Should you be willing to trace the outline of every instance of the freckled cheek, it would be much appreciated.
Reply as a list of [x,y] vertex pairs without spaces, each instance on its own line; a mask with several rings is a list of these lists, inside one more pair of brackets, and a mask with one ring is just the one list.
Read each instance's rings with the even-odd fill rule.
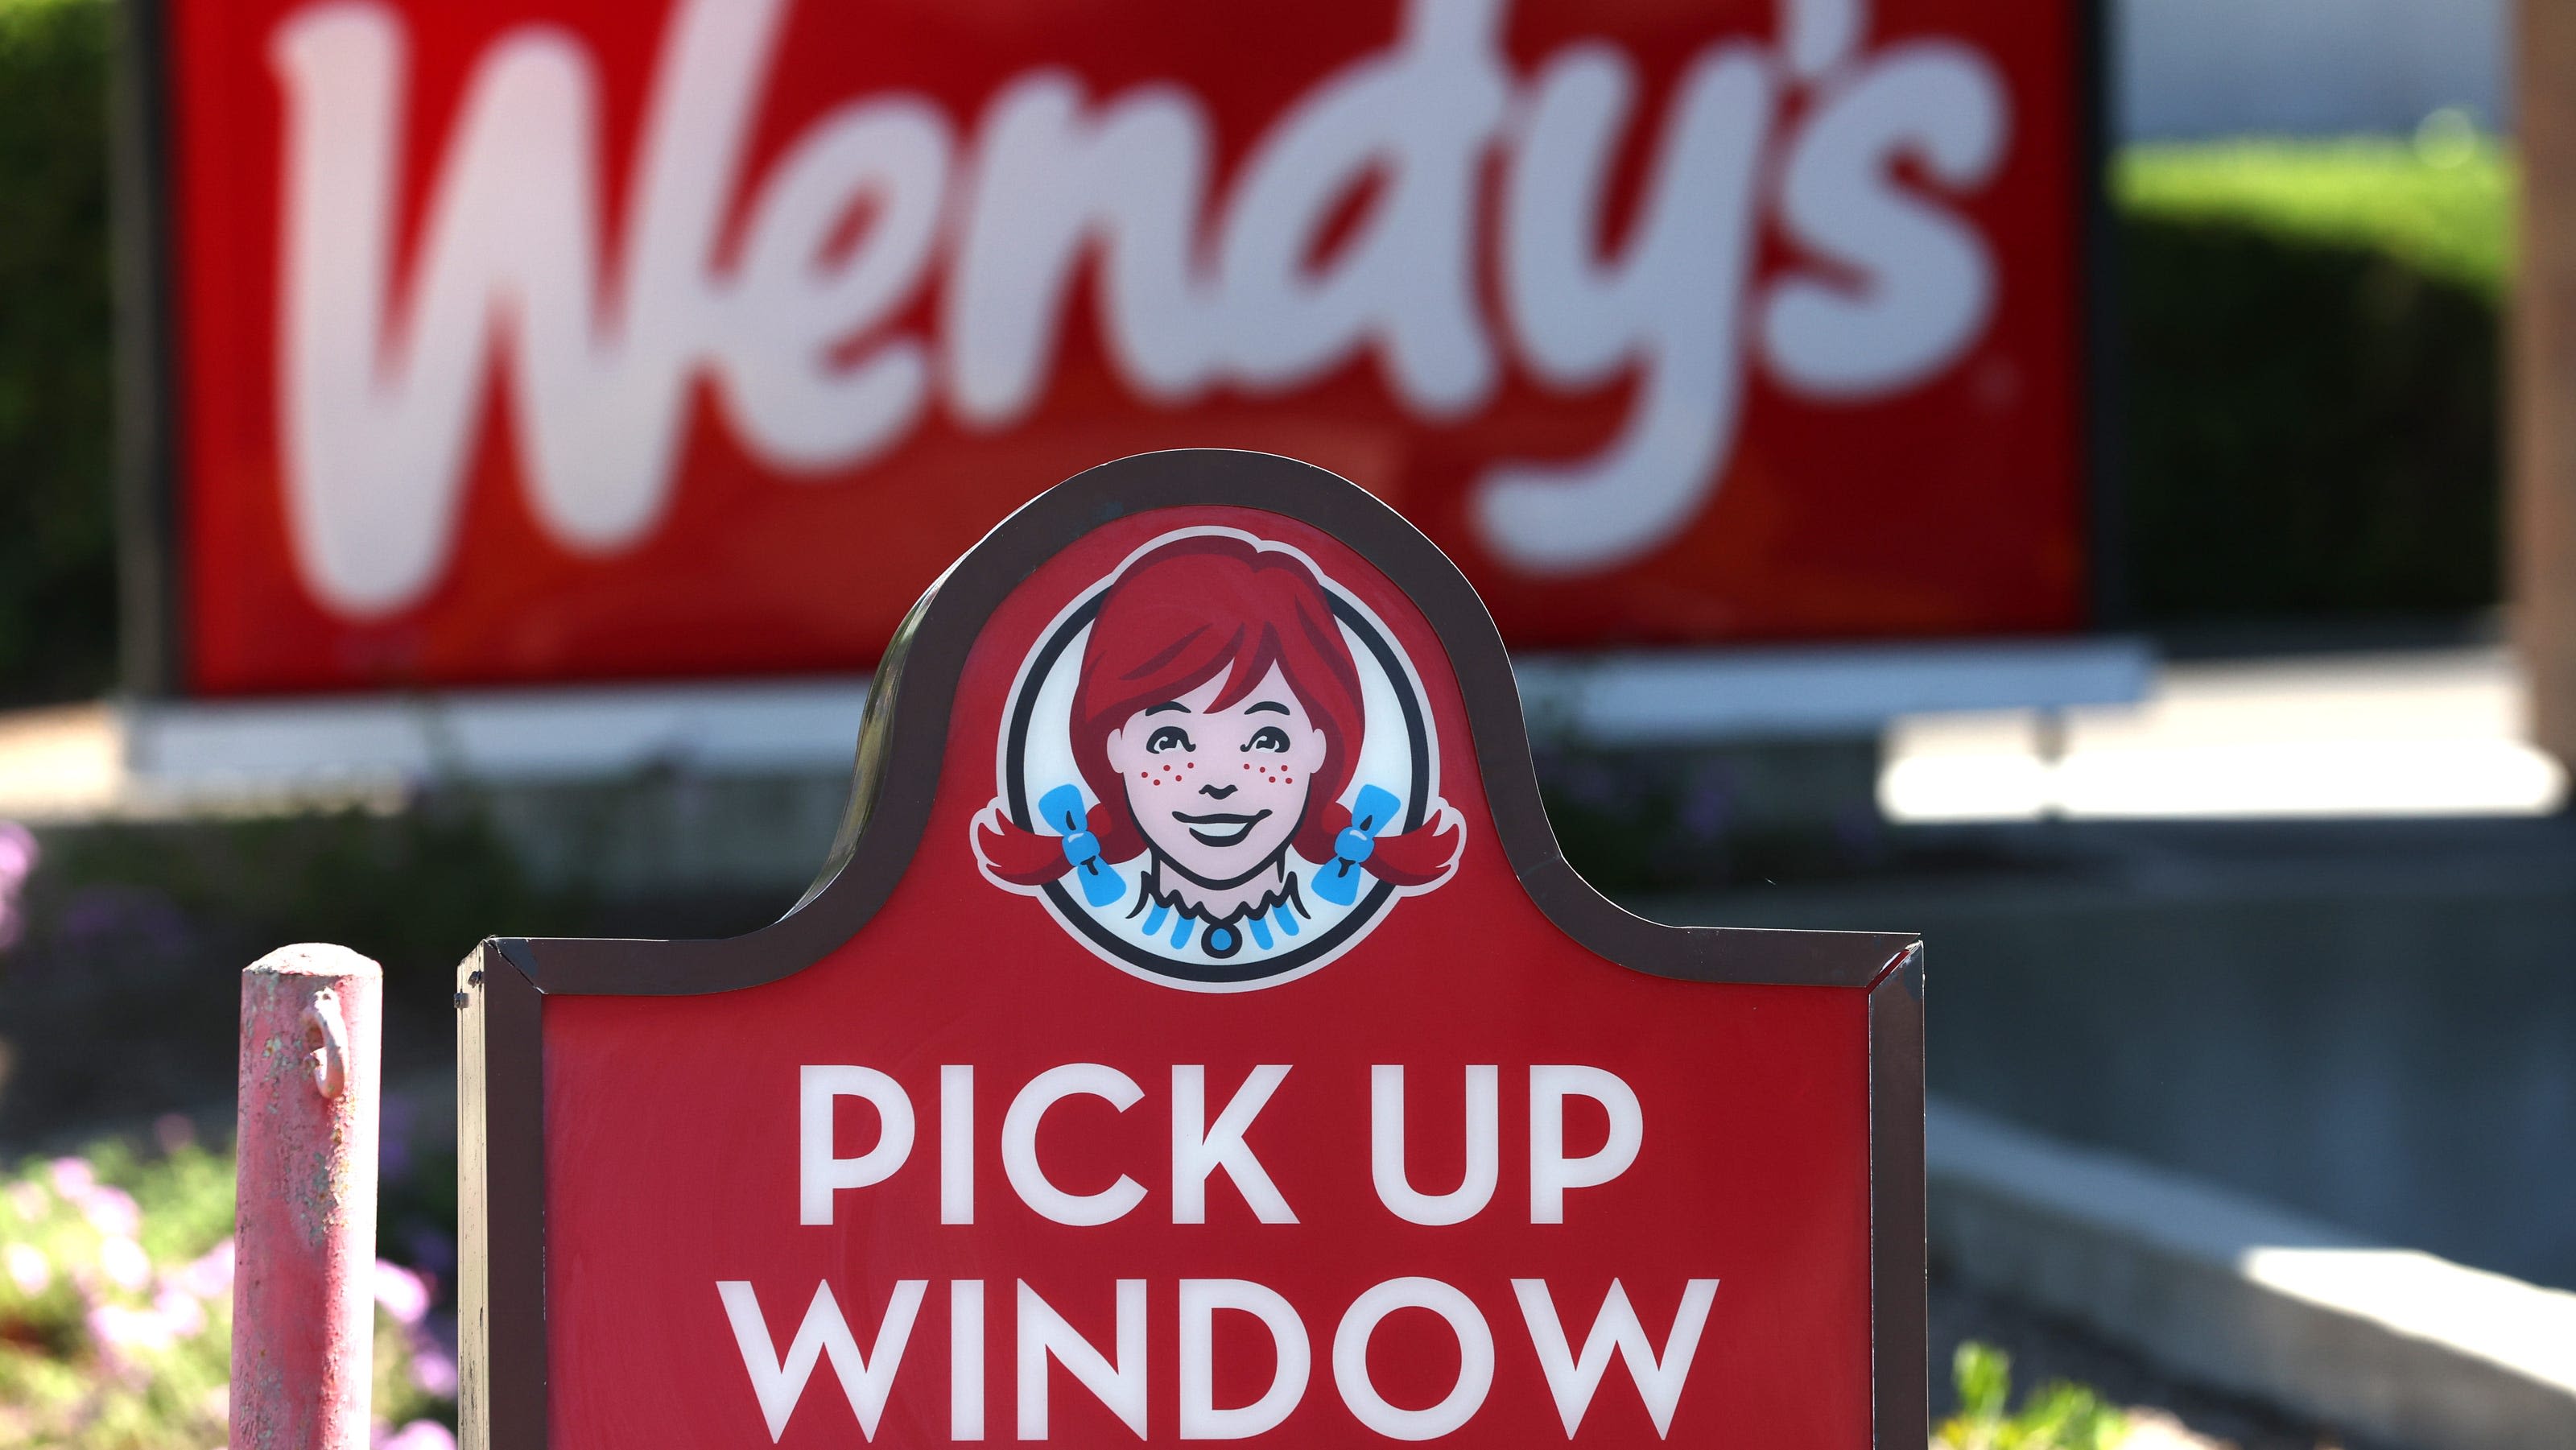
[[1259,808],[1268,809],[1278,816],[1292,818],[1301,810],[1308,791],[1305,777],[1292,773],[1293,779],[1274,774],[1246,787],[1243,793],[1245,799]]

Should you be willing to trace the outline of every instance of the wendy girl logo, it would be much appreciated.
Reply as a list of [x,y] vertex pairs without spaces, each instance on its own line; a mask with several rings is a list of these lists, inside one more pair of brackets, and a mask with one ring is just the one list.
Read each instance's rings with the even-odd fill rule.
[[999,744],[999,795],[975,820],[972,845],[990,881],[1041,898],[1065,929],[1122,970],[1185,989],[1227,991],[1269,986],[1323,966],[1356,942],[1404,896],[1434,890],[1454,872],[1464,837],[1457,813],[1437,796],[1438,756],[1416,672],[1381,621],[1295,549],[1234,530],[1203,527],[1160,536],[1077,600],[1044,631],[1015,679]]

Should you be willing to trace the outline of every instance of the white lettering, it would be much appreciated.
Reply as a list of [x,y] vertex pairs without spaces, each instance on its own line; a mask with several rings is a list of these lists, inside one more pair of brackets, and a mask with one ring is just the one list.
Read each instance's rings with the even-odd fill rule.
[[[1282,390],[1332,369],[1374,336],[1397,391],[1432,416],[1454,415],[1479,403],[1494,383],[1493,357],[1475,308],[1472,222],[1477,168],[1502,118],[1508,90],[1496,48],[1498,0],[1413,0],[1398,50],[1360,62],[1323,83],[1279,120],[1250,158],[1229,210],[1219,256],[1227,307],[1228,338],[1240,377],[1258,391]],[[1338,204],[1372,181],[1382,184],[1366,219],[1316,275],[1308,260]]]
[[1205,1182],[1212,1172],[1222,1169],[1231,1178],[1261,1223],[1294,1223],[1298,1220],[1243,1137],[1252,1121],[1290,1071],[1286,1065],[1257,1065],[1211,1126],[1205,1124],[1205,1067],[1192,1065],[1173,1067],[1172,1170],[1173,1223],[1180,1225],[1205,1223]]
[[[799,1081],[799,1223],[806,1225],[831,1225],[834,1221],[835,1191],[870,1186],[891,1176],[908,1159],[916,1128],[910,1100],[902,1087],[886,1074],[863,1066],[803,1065]],[[852,1159],[834,1156],[834,1134],[837,1099],[855,1096],[869,1101],[880,1117],[879,1141],[868,1152]]]
[[1512,1283],[1568,1439],[1573,1438],[1607,1368],[1614,1347],[1626,1363],[1661,1439],[1667,1435],[1719,1282],[1713,1279],[1689,1279],[1662,1354],[1658,1357],[1620,1282],[1615,1279],[1577,1357],[1572,1351],[1544,1279],[1514,1279]]
[[1952,43],[1916,42],[1892,48],[1825,93],[1786,156],[1781,210],[1789,235],[1856,283],[1795,274],[1773,286],[1762,321],[1769,366],[1793,387],[1819,397],[1854,398],[1884,394],[1923,381],[1963,351],[1985,329],[1997,287],[1985,243],[1969,225],[1902,188],[1890,171],[1899,157],[1915,159],[1929,179],[1953,190],[1968,190],[1989,180],[2002,158],[2007,133],[2003,84],[1977,53]]
[[1424,1194],[1412,1188],[1406,1168],[1404,1066],[1382,1064],[1371,1067],[1371,1172],[1378,1198],[1392,1212],[1409,1223],[1440,1227],[1465,1221],[1487,1206],[1496,1188],[1499,1174],[1499,1105],[1498,1068],[1493,1065],[1469,1065],[1465,1070],[1465,1166],[1459,1188],[1444,1194]]
[[943,1065],[940,1070],[940,1222],[945,1225],[968,1225],[974,1223],[974,1070],[972,1065]]
[[751,1284],[745,1281],[719,1281],[717,1286],[773,1443],[780,1440],[818,1358],[827,1354],[865,1439],[872,1440],[928,1284],[925,1280],[899,1280],[895,1286],[870,1354],[862,1356],[827,1283],[820,1283],[784,1358],[778,1357]]
[[1109,1188],[1090,1194],[1067,1194],[1049,1179],[1039,1161],[1035,1138],[1045,1111],[1068,1096],[1091,1096],[1103,1099],[1122,1113],[1142,1097],[1142,1089],[1123,1072],[1096,1063],[1062,1065],[1037,1075],[1019,1092],[1006,1115],[1002,1138],[1002,1155],[1007,1178],[1028,1207],[1054,1222],[1077,1226],[1095,1226],[1117,1220],[1135,1207],[1145,1195],[1144,1188],[1123,1173]]
[[962,419],[987,428],[1006,426],[1034,407],[1042,389],[1077,262],[1094,239],[1104,252],[1101,280],[1103,330],[1128,380],[1148,397],[1168,405],[1186,401],[1203,388],[1219,358],[1214,304],[1193,262],[1193,236],[1207,183],[1210,124],[1195,99],[1177,88],[1156,85],[1131,91],[1093,117],[1081,115],[1080,84],[1067,74],[1044,72],[1015,81],[991,104],[980,129],[981,143],[963,207],[964,227],[944,301],[943,334],[948,397]]
[[1572,49],[1543,70],[1506,180],[1503,293],[1524,357],[1539,376],[1568,390],[1599,388],[1629,368],[1641,374],[1629,420],[1604,453],[1569,465],[1505,462],[1480,479],[1473,506],[1485,539],[1505,560],[1532,574],[1563,575],[1607,569],[1656,547],[1702,510],[1721,478],[1741,411],[1743,362],[1740,310],[1753,259],[1756,185],[1774,99],[1766,63],[1750,45],[1712,47],[1685,70],[1670,105],[1661,151],[1621,260],[1605,267],[1593,254],[1617,139],[1634,104],[1634,69],[1618,52],[1597,43]]
[[1017,1286],[1017,1438],[1024,1441],[1049,1438],[1049,1358],[1056,1360],[1142,1440],[1147,1435],[1146,1282],[1141,1279],[1120,1279],[1116,1287],[1116,1359],[1113,1363],[1077,1332],[1023,1280]]
[[[1635,1092],[1616,1075],[1594,1066],[1542,1065],[1530,1069],[1530,1221],[1534,1224],[1562,1224],[1565,1191],[1608,1183],[1635,1162],[1642,1141],[1643,1115]],[[1569,1160],[1564,1153],[1564,1100],[1578,1096],[1592,1099],[1606,1110],[1609,1126],[1605,1144],[1593,1153]]]
[[[1782,0],[1779,35],[1712,43],[1682,64],[1647,138],[1637,58],[1602,40],[1574,41],[1514,71],[1501,46],[1507,0],[1407,0],[1392,42],[1341,65],[1253,133],[1230,175],[1216,175],[1217,131],[1199,94],[1167,80],[1091,99],[1080,76],[1045,66],[1004,80],[961,149],[954,118],[924,95],[852,97],[808,121],[758,177],[742,176],[784,0],[687,0],[673,8],[648,85],[620,216],[605,218],[604,88],[593,52],[561,26],[513,27],[472,60],[409,244],[401,236],[409,70],[400,11],[376,0],[331,0],[295,11],[269,37],[285,109],[276,388],[287,519],[298,570],[321,605],[347,618],[378,618],[419,603],[449,568],[493,369],[504,372],[528,507],[551,540],[588,555],[635,549],[665,516],[700,377],[754,462],[786,478],[841,477],[912,438],[938,399],[969,428],[1008,428],[1046,398],[1069,308],[1090,294],[1117,382],[1153,406],[1284,393],[1369,357],[1393,402],[1425,421],[1452,421],[1493,397],[1506,356],[1552,396],[1630,388],[1626,420],[1588,457],[1490,459],[1468,497],[1468,522],[1500,563],[1527,576],[1581,577],[1646,556],[1701,517],[1734,456],[1750,356],[1802,397],[1847,404],[1922,384],[1963,355],[1992,322],[1999,285],[1987,239],[1946,201],[1992,181],[2011,140],[2005,90],[1990,60],[1956,41],[1913,40],[1867,52],[1861,0]],[[1632,218],[1613,228],[1610,177],[1631,150],[1650,158]],[[1756,278],[1768,208],[1797,257],[1776,281]],[[892,326],[936,276],[935,339]],[[1482,178],[1499,146],[1499,196]]]
[[[1181,1279],[1179,1286],[1179,1326],[1180,1438],[1187,1440],[1244,1439],[1267,1432],[1282,1423],[1301,1401],[1311,1374],[1311,1348],[1301,1319],[1286,1298],[1262,1284],[1238,1279]],[[1262,1323],[1271,1337],[1276,1358],[1273,1381],[1253,1403],[1237,1408],[1220,1408],[1214,1405],[1214,1314],[1220,1309],[1250,1313]]]
[[1812,81],[1824,76],[1849,57],[1858,46],[1866,20],[1866,0],[1783,0],[1780,17],[1782,29],[1781,48],[1789,70],[1801,81]]
[[[841,106],[817,123],[780,162],[750,216],[719,360],[728,404],[748,440],[773,464],[788,471],[846,467],[882,451],[915,425],[926,401],[928,368],[922,343],[906,336],[885,340],[846,367],[833,360],[847,342],[876,328],[916,290],[931,260],[952,146],[945,117],[924,99],[892,98]],[[862,203],[875,206],[865,236],[835,254],[836,235]]]
[[[1343,1404],[1364,1428],[1390,1439],[1417,1441],[1447,1436],[1468,1425],[1488,1398],[1498,1366],[1490,1323],[1471,1295],[1438,1278],[1406,1277],[1378,1282],[1349,1303],[1336,1325],[1331,1350],[1332,1375]],[[1268,1434],[1292,1418],[1313,1381],[1314,1350],[1305,1321],[1291,1299],[1263,1283],[1235,1278],[1177,1279],[1171,1364],[1177,1369],[1178,1439],[1193,1441],[1245,1440]],[[1623,1361],[1659,1438],[1669,1436],[1714,1304],[1717,1278],[1687,1279],[1659,1352],[1619,1279],[1612,1281],[1577,1350],[1546,1279],[1509,1280],[1565,1434],[1576,1438],[1615,1357]],[[871,1347],[863,1354],[828,1281],[819,1282],[788,1347],[780,1353],[751,1282],[717,1281],[719,1296],[772,1443],[780,1442],[818,1363],[828,1356],[864,1438],[874,1440],[930,1284],[909,1278],[894,1282]],[[1104,1346],[1084,1336],[1027,1281],[1015,1281],[1016,1439],[1052,1439],[1051,1390],[1059,1367],[1141,1440],[1149,1435],[1149,1365],[1164,1355],[1149,1342],[1149,1280],[1114,1280],[1115,1319]],[[1426,1310],[1445,1324],[1459,1351],[1455,1381],[1427,1408],[1405,1408],[1387,1399],[1370,1375],[1370,1349],[1383,1323],[1403,1310]],[[961,1278],[948,1282],[949,1438],[958,1443],[986,1439],[986,1280]],[[1272,1376],[1245,1404],[1218,1405],[1217,1318],[1227,1311],[1251,1316],[1270,1340]],[[1422,1333],[1418,1315],[1398,1334]]]
[[951,1440],[956,1441],[978,1441],[984,1438],[985,1352],[984,1332],[985,1318],[984,1283],[980,1280],[954,1280],[950,1286],[950,1394]]
[[[1332,1356],[1336,1385],[1346,1406],[1367,1428],[1389,1438],[1410,1441],[1433,1439],[1462,1428],[1480,1407],[1491,1387],[1495,1364],[1490,1328],[1470,1297],[1438,1279],[1415,1277],[1384,1281],[1365,1292],[1348,1308],[1336,1331]],[[1386,1316],[1400,1308],[1427,1308],[1445,1320],[1458,1341],[1461,1362],[1457,1380],[1440,1402],[1419,1411],[1396,1407],[1379,1394],[1369,1376],[1367,1353],[1371,1334]]]
[[478,428],[487,356],[507,320],[521,461],[538,518],[569,547],[607,552],[637,541],[666,504],[689,363],[713,300],[705,272],[722,194],[736,172],[751,100],[774,35],[780,0],[698,1],[680,8],[648,98],[619,277],[605,290],[598,275],[598,83],[590,56],[558,27],[527,27],[506,34],[473,72],[431,201],[405,306],[389,319],[403,88],[401,29],[388,6],[334,3],[298,12],[275,32],[271,59],[287,90],[280,409],[291,529],[308,582],[331,608],[362,618],[402,608],[430,587],[451,552],[466,446]]

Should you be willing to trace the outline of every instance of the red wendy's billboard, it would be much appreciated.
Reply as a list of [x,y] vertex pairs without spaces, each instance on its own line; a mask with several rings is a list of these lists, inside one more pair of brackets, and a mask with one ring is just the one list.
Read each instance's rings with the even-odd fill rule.
[[1666,928],[1620,912],[1567,868],[1547,831],[1502,641],[1466,581],[1434,545],[1364,492],[1307,465],[1270,455],[1184,449],[1105,464],[1035,499],[949,568],[915,614],[867,711],[852,831],[803,903],[759,933],[718,942],[488,941],[460,972],[461,1428],[467,1448],[1000,1443],[1334,1445],[1920,1447],[1926,1438],[1920,953],[1909,935]]
[[2086,593],[2080,225],[2089,179],[2081,7],[2045,0],[1963,6],[1854,0],[1344,0],[1304,5],[988,0],[165,0],[161,196],[173,313],[170,549],[178,688],[205,693],[863,669],[937,570],[1046,480],[1116,453],[1211,444],[1289,453],[1334,467],[1401,510],[1468,571],[1514,646],[2031,633],[2080,626]]

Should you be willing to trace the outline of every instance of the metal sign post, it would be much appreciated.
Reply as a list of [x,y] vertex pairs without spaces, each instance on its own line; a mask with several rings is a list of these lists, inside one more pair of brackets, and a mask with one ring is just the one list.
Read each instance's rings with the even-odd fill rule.
[[381,1065],[382,975],[378,964],[342,947],[307,943],[275,951],[243,971],[238,1093],[236,1261],[230,1411],[234,1444],[265,1450],[362,1450],[368,1443],[372,1376],[374,1255]]

